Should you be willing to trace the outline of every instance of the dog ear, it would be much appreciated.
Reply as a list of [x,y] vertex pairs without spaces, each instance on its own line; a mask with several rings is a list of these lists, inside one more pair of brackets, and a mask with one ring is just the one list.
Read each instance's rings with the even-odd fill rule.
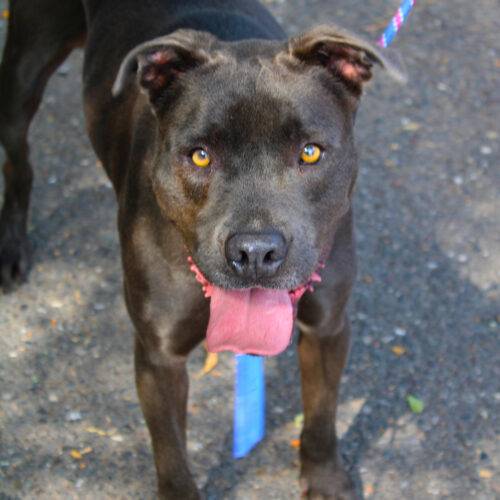
[[330,74],[343,83],[355,97],[360,97],[364,85],[372,76],[372,65],[377,63],[386,70],[391,77],[400,82],[406,82],[407,78],[405,68],[399,53],[391,49],[383,48],[378,46],[334,25],[320,25],[304,32],[298,36],[289,40],[289,54],[308,65],[322,66],[328,70]]
[[141,44],[129,52],[122,62],[112,88],[112,95],[117,96],[122,92],[129,76],[132,72],[136,73],[138,83],[142,91],[148,93],[151,101],[154,104],[163,91],[174,81],[179,78],[185,73],[201,65],[206,63],[210,60],[209,49],[216,38],[208,33],[183,29],[166,36],[160,37]]

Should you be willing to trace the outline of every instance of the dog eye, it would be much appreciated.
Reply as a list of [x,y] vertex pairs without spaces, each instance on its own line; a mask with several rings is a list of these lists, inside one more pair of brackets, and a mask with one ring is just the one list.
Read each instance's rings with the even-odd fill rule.
[[199,167],[204,167],[208,166],[211,162],[210,156],[208,154],[204,149],[200,148],[199,148],[192,152],[191,159],[194,164]]
[[301,153],[300,160],[304,163],[313,164],[318,162],[321,156],[322,150],[317,146],[313,144],[307,144],[303,149]]

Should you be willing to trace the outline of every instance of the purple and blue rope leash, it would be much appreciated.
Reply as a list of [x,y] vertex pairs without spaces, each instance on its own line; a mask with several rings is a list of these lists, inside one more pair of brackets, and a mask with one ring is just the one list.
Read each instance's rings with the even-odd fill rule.
[[[233,458],[243,458],[263,437],[265,429],[265,388],[263,360],[261,356],[243,355],[236,355],[236,370],[233,439]],[[391,42],[405,20],[416,0],[404,0],[402,4],[378,41],[379,46],[387,47]]]

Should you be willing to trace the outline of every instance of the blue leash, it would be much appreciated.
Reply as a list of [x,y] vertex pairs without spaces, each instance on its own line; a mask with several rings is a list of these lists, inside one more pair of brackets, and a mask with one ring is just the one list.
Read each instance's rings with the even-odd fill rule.
[[265,429],[265,388],[263,358],[258,356],[239,354],[235,356],[236,366],[233,439],[233,458],[243,458],[263,437]]

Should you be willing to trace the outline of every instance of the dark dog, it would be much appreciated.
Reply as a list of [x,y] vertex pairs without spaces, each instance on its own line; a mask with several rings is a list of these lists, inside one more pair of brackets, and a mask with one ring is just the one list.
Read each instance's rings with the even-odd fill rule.
[[339,463],[335,423],[338,386],[349,348],[349,325],[345,309],[356,272],[351,199],[358,169],[352,128],[364,83],[370,79],[372,64],[379,64],[398,80],[405,77],[394,55],[334,26],[318,26],[289,41],[268,12],[254,0],[193,0],[189,1],[73,0],[11,0],[8,36],[0,72],[0,138],[6,150],[4,203],[0,220],[0,283],[5,289],[29,268],[26,224],[32,176],[25,136],[49,76],[74,47],[85,45],[84,90],[86,123],[93,146],[117,192],[126,305],[136,329],[135,365],[138,393],[152,439],[160,497],[179,500],[200,497],[187,464],[185,442],[187,386],[186,356],[206,335],[209,349],[275,355],[288,346],[295,317],[300,327],[299,350],[305,420],[301,438],[301,477],[310,498],[356,499],[354,485]]

